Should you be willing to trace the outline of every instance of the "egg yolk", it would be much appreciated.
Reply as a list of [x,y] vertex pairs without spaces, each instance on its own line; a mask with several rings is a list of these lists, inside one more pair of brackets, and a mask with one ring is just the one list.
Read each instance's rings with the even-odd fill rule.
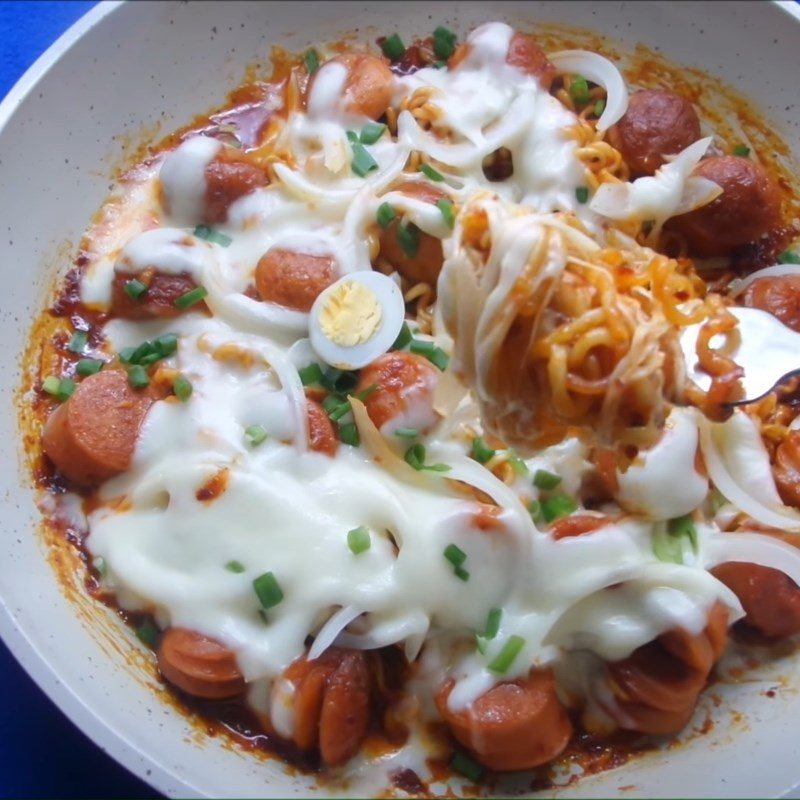
[[378,330],[382,317],[381,305],[375,293],[362,284],[354,281],[341,283],[329,296],[319,314],[320,328],[325,337],[338,346],[350,347],[367,342]]

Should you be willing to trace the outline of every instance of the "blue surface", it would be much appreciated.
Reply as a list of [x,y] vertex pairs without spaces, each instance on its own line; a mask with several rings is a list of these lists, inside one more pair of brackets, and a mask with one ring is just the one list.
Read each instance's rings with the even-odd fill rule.
[[[46,697],[19,666],[7,649],[0,642],[0,686],[5,687],[0,714],[0,797],[105,798],[151,798],[157,795],[92,744]],[[0,98],[4,97],[27,68],[74,22],[96,4],[92,1],[50,2],[41,1],[17,2],[0,0]]]

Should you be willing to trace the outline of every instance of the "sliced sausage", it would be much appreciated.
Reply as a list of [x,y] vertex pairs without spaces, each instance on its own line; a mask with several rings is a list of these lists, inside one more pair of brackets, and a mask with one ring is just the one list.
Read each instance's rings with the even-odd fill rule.
[[498,684],[481,696],[468,708],[455,712],[449,709],[447,701],[453,686],[453,681],[446,682],[438,692],[435,699],[438,710],[456,739],[473,753],[480,762],[491,769],[501,771],[529,769],[546,763],[557,757],[566,747],[572,735],[573,729],[565,709],[557,697],[554,677],[549,669],[540,669],[517,681]]
[[303,312],[308,312],[319,294],[339,277],[338,262],[330,255],[312,255],[274,247],[261,257],[256,268],[255,277],[256,288],[261,299]]
[[394,76],[386,60],[380,57],[365,53],[348,53],[333,58],[329,63],[343,64],[347,71],[344,93],[345,107],[348,112],[364,115],[375,121],[384,114],[391,103],[392,97]]
[[310,662],[305,656],[297,660],[284,672],[284,677],[295,685],[293,742],[301,749],[306,751],[318,746],[323,760],[329,767],[341,764],[356,754],[366,734],[370,707],[370,681],[365,655],[360,651],[332,647],[316,660]]
[[747,158],[733,156],[707,157],[696,167],[693,174],[713,181],[723,189],[723,193],[709,204],[670,220],[669,227],[681,233],[685,238],[691,253],[701,257],[725,255],[744,245],[754,242],[780,225],[780,197],[777,185],[764,168]]
[[205,174],[206,189],[204,199],[204,222],[211,225],[222,223],[227,220],[230,206],[238,199],[269,183],[267,172],[242,153],[233,148],[225,147],[206,165]]
[[[182,273],[176,275],[160,273],[154,270],[145,270],[140,273],[115,272],[112,284],[112,301],[111,308],[113,316],[136,320],[174,317],[184,312],[175,305],[175,300],[198,286],[190,274]],[[126,284],[134,278],[147,286],[146,291],[138,298],[131,297],[125,290]],[[193,310],[204,307],[204,302],[193,305]]]
[[800,430],[790,430],[776,450],[773,472],[777,488],[782,500],[788,505],[800,508]]
[[209,699],[224,699],[242,694],[245,688],[245,681],[238,669],[234,653],[222,644],[193,630],[178,627],[168,629],[161,638],[157,651],[159,668],[166,679],[175,686],[192,696]]
[[64,476],[79,485],[93,486],[129,469],[140,428],[153,402],[153,397],[131,387],[126,374],[120,370],[105,370],[83,379],[68,400],[52,412],[44,427],[42,438],[44,452]]
[[780,276],[758,278],[751,283],[744,292],[743,301],[744,305],[753,308],[757,308],[771,313],[786,326],[800,333],[800,275],[784,275]]
[[579,514],[561,518],[553,522],[550,528],[550,532],[554,539],[558,539],[579,536],[593,532],[611,522],[607,517],[603,517],[591,515],[581,515]]
[[392,420],[402,419],[402,427],[410,427],[425,430],[435,422],[436,416],[433,406],[433,397],[438,377],[438,370],[424,357],[408,352],[396,351],[384,354],[362,370],[355,393],[363,392],[371,387],[376,387],[366,397],[364,404],[372,422],[379,429]]
[[[415,253],[410,255],[403,249],[397,234],[400,221],[395,218],[380,234],[380,254],[393,268],[413,283],[424,282],[435,287],[443,262],[442,240],[420,230],[418,247]],[[403,182],[393,190],[429,204],[436,204],[438,200],[449,197],[445,192],[427,183],[421,182]]]
[[309,446],[311,450],[331,456],[335,456],[338,446],[338,440],[333,423],[319,403],[307,398],[307,411]]
[[629,167],[633,177],[654,174],[657,169],[665,163],[664,156],[677,154],[700,138],[700,121],[692,104],[685,98],[669,90],[640,90],[630,96],[627,111],[620,121],[609,130],[608,140],[622,155]]

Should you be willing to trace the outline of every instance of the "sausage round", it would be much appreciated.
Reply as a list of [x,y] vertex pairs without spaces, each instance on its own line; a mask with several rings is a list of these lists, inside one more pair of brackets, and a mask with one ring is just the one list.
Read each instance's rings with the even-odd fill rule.
[[788,505],[800,508],[800,430],[790,430],[788,434],[778,447],[775,454],[775,460],[773,466],[773,473],[777,488],[782,500]]
[[[380,234],[380,255],[398,272],[413,283],[424,282],[435,288],[444,259],[441,240],[423,231],[419,231],[419,244],[415,254],[409,256],[401,245],[397,235],[400,220],[394,219]],[[434,204],[439,200],[449,196],[443,191],[425,182],[405,182],[398,185],[394,190],[425,203]]]
[[222,223],[227,220],[230,206],[238,199],[269,183],[267,172],[234,148],[226,147],[220,150],[216,157],[206,165],[205,174],[206,189],[204,199],[204,222],[211,225]]
[[[172,318],[184,312],[175,305],[175,300],[197,287],[191,275],[184,273],[173,275],[150,270],[146,270],[139,274],[115,272],[112,284],[112,298],[111,309],[114,316],[136,320],[159,318]],[[130,297],[125,290],[126,283],[134,279],[138,280],[147,286],[146,292],[137,299]],[[202,303],[193,306],[193,311],[206,305]]]
[[222,699],[241,695],[245,688],[245,682],[237,667],[234,653],[222,644],[193,630],[178,627],[168,629],[161,638],[157,651],[158,664],[163,676],[176,687],[193,696],[208,699]]
[[620,121],[609,130],[608,137],[610,144],[620,151],[630,170],[633,177],[654,174],[657,169],[664,164],[664,156],[678,153],[700,138],[700,121],[692,104],[684,97],[666,90],[642,90],[630,95],[627,111]]
[[501,771],[529,769],[551,761],[563,751],[572,736],[572,726],[565,710],[557,696],[553,674],[549,669],[534,670],[525,678],[512,682],[498,684],[481,696],[467,709],[454,712],[448,708],[447,700],[453,686],[453,681],[446,682],[438,692],[435,699],[438,710],[456,739],[473,753],[480,762],[491,769]]
[[389,65],[383,58],[365,53],[347,53],[331,59],[330,63],[342,64],[347,71],[344,93],[345,107],[348,112],[365,115],[374,121],[384,114],[391,103],[394,77]]
[[[424,357],[404,351],[395,351],[384,354],[362,370],[355,393],[363,392],[372,386],[376,387],[363,401],[370,418],[378,429],[391,420],[403,414],[406,418],[408,427],[423,428],[430,425],[435,419],[433,408],[433,396],[438,378],[437,369]],[[424,424],[413,424],[418,421]]]
[[140,428],[153,402],[153,397],[131,387],[124,370],[105,370],[83,378],[69,399],[52,412],[44,427],[42,438],[44,452],[64,476],[79,485],[92,486],[123,472],[129,468]]
[[701,257],[725,255],[742,246],[757,240],[780,224],[780,197],[777,185],[762,167],[749,159],[735,156],[707,157],[696,167],[693,174],[713,181],[723,189],[723,193],[709,204],[674,218],[669,223],[669,227],[681,233],[685,238],[691,253]]
[[338,278],[338,268],[335,258],[327,255],[312,255],[279,248],[273,248],[263,255],[259,261],[255,273],[256,288],[261,299],[303,312],[308,312],[319,294]]
[[744,305],[753,308],[757,308],[771,313],[786,326],[800,333],[800,275],[784,275],[782,276],[764,277],[754,280],[747,288],[744,293],[743,300]]
[[331,457],[335,455],[338,447],[338,439],[332,422],[319,403],[311,399],[307,399],[307,411],[309,446],[312,451],[322,453]]

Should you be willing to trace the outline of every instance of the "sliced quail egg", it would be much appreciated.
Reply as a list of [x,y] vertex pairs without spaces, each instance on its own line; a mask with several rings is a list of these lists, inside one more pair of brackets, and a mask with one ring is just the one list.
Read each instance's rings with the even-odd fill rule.
[[318,357],[327,364],[340,369],[357,369],[367,365],[391,348],[400,331],[405,317],[405,307],[402,294],[396,282],[381,273],[370,271],[359,271],[342,277],[322,292],[317,298],[310,312],[309,335],[311,346]]

